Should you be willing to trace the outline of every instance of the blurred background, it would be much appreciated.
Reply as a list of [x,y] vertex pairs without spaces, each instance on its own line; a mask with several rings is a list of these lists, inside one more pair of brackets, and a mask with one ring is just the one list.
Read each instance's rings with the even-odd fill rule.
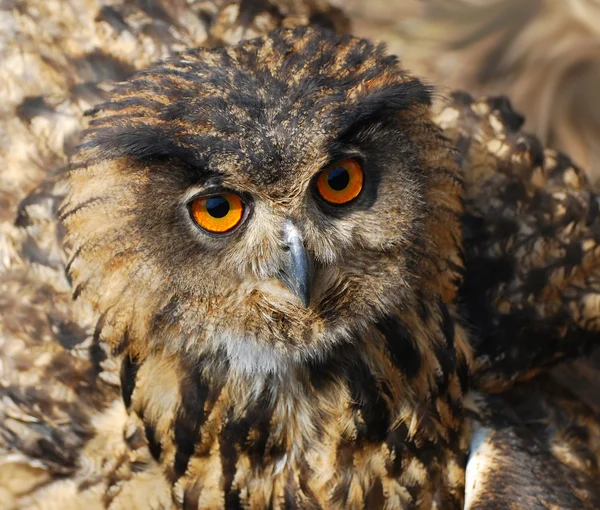
[[442,95],[456,88],[464,89],[475,95],[505,94],[509,96],[515,108],[526,116],[526,129],[534,133],[547,145],[565,152],[580,166],[586,170],[595,184],[600,184],[600,0],[329,0],[349,14],[355,34],[385,41],[392,52],[400,56],[405,67],[435,84]]

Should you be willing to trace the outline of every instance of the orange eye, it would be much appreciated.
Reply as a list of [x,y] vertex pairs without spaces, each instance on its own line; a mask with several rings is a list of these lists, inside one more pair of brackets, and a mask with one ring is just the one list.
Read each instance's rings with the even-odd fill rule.
[[242,201],[237,195],[230,193],[223,193],[223,194],[201,197],[194,200],[191,205],[191,213],[196,223],[202,228],[209,232],[221,234],[229,232],[239,225],[243,217],[244,205]]
[[319,176],[317,182],[317,186],[319,193],[323,199],[332,204],[339,205],[348,203],[357,197],[363,188],[363,172],[360,163],[354,159],[345,159],[327,167]]

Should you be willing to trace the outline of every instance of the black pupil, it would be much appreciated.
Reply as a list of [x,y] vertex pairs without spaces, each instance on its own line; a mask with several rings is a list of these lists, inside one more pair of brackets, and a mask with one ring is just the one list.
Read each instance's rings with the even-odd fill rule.
[[348,171],[344,167],[341,166],[333,168],[328,174],[327,179],[328,184],[332,189],[336,191],[340,191],[344,189],[348,186],[350,178]]
[[226,216],[229,212],[230,208],[229,203],[226,199],[220,196],[218,196],[209,198],[206,204],[206,210],[212,217],[217,218],[222,218]]

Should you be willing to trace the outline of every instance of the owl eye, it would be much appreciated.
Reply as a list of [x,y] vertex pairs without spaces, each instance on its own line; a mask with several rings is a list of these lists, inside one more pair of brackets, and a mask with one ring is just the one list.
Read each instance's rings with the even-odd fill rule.
[[218,234],[224,234],[229,232],[236,228],[242,221],[244,214],[244,204],[238,196],[232,193],[224,193],[200,197],[193,200],[191,204],[191,214],[197,225],[208,232]]
[[338,205],[347,204],[356,198],[360,193],[363,187],[363,181],[364,177],[361,165],[357,160],[350,158],[335,163],[324,169],[318,177],[317,184],[317,188],[320,195],[323,199],[331,204]]

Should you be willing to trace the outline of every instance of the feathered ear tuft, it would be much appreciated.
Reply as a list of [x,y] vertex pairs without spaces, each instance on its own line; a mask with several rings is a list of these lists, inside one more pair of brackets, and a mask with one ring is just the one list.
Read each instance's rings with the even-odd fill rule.
[[349,92],[348,98],[351,102],[346,108],[345,112],[339,115],[338,122],[342,125],[341,136],[350,131],[355,127],[383,116],[392,115],[400,111],[411,109],[418,105],[430,105],[432,100],[433,87],[425,84],[421,80],[414,78],[407,79],[406,76],[400,77],[393,75],[382,75],[361,84]]
[[87,161],[92,161],[106,160],[130,157],[140,161],[173,159],[193,168],[202,169],[206,160],[199,152],[198,148],[211,144],[215,145],[219,142],[209,135],[202,136],[196,135],[183,135],[166,123],[154,124],[143,122],[135,123],[121,123],[110,125],[105,125],[100,128],[92,128],[85,133],[84,140],[77,148],[79,155],[79,165]]
[[93,128],[86,133],[83,143],[79,145],[78,150],[82,152],[94,151],[94,156],[103,159],[112,159],[129,156],[139,159],[144,159],[154,157],[158,158],[170,156],[179,149],[174,142],[170,126],[161,124],[157,125],[145,124],[122,123],[100,129]]

